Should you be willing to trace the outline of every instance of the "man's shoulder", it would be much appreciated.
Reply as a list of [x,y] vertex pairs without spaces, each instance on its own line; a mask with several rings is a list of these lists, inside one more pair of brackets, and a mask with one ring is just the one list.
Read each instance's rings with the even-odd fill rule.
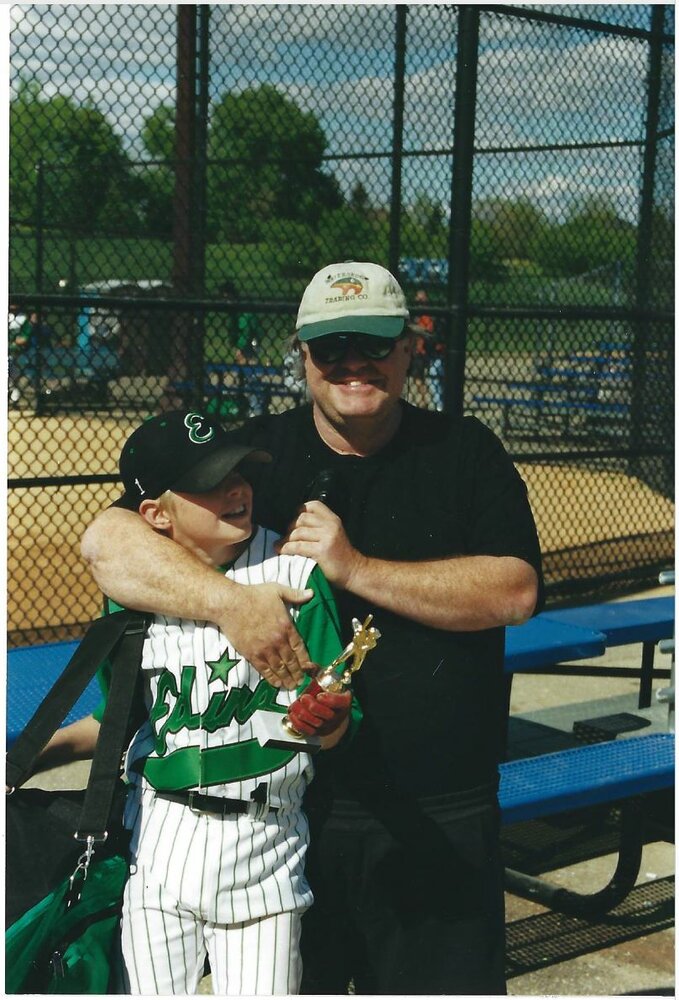
[[311,409],[309,405],[305,405],[287,410],[281,413],[260,415],[250,418],[239,427],[229,432],[231,438],[235,441],[251,444],[260,447],[271,447],[278,441],[285,438],[299,430],[309,422]]
[[496,437],[493,431],[476,417],[471,415],[453,415],[418,407],[405,403],[405,413],[404,428],[414,435],[424,437],[428,435],[436,439],[444,437],[455,437],[461,439],[472,439],[482,437]]

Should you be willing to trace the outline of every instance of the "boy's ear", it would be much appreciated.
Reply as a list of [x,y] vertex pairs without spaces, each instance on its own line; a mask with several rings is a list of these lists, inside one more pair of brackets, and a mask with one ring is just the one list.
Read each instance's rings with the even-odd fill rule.
[[139,507],[139,514],[156,530],[162,531],[171,528],[171,521],[167,513],[162,507],[158,499],[147,499],[142,501]]

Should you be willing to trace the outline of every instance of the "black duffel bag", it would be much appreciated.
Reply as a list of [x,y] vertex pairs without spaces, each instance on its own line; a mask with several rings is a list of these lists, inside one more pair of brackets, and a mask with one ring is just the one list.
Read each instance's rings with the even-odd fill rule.
[[[126,790],[120,776],[121,755],[130,735],[130,720],[147,621],[138,613],[122,611],[93,622],[64,671],[7,755],[7,786],[12,790],[6,798],[6,993],[110,993],[111,958],[117,931],[123,890],[127,875],[129,834],[121,827]],[[33,770],[36,758],[107,656],[111,659],[111,683],[86,790],[69,791],[19,788]]]

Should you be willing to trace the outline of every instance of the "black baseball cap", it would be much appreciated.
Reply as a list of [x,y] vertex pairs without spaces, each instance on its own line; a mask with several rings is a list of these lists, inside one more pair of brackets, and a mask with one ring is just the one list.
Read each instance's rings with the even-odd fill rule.
[[147,420],[130,435],[121,452],[119,466],[125,492],[115,505],[137,510],[144,499],[155,499],[167,490],[192,493],[206,492],[218,485],[240,462],[266,462],[272,460],[269,454],[246,445],[233,443],[219,424],[212,418],[194,410],[175,410]]

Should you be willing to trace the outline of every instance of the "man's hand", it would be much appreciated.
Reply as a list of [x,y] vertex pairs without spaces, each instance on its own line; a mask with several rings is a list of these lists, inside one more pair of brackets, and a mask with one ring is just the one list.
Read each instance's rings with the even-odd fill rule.
[[216,622],[232,644],[273,687],[295,689],[303,678],[304,672],[313,668],[304,644],[289,614],[287,605],[297,605],[305,603],[313,594],[313,590],[298,590],[280,584],[270,583],[248,586],[238,585],[239,601],[232,603]]
[[288,711],[288,715],[295,729],[306,735],[326,736],[334,732],[343,724],[348,717],[351,705],[351,692],[335,693],[322,691],[316,696],[304,693],[293,703]]
[[275,687],[296,688],[312,665],[305,647],[289,615],[289,606],[305,603],[313,594],[312,590],[296,590],[279,584],[242,585],[220,575],[186,548],[154,530],[137,514],[124,509],[111,507],[101,513],[87,530],[82,543],[82,552],[100,589],[122,606],[178,618],[204,620],[216,623],[238,651]]
[[351,589],[351,580],[365,558],[350,543],[345,532],[340,518],[322,502],[313,500],[306,502],[302,510],[293,524],[286,538],[281,541],[279,550],[282,554],[307,556],[316,560],[329,582],[342,589]]

